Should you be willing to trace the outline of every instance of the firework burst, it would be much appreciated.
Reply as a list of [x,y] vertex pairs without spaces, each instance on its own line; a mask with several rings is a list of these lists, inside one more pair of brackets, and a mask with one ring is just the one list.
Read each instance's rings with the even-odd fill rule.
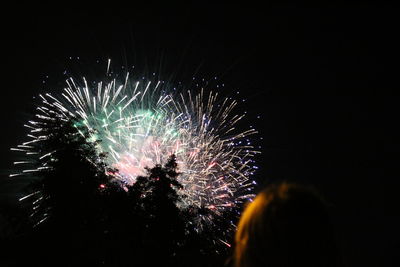
[[[119,171],[113,176],[125,189],[135,183],[137,177],[145,174],[145,168],[165,163],[171,154],[175,154],[180,172],[179,181],[183,186],[182,194],[187,196],[180,205],[181,208],[192,206],[209,210],[212,215],[204,216],[199,220],[201,224],[207,221],[212,223],[213,216],[221,215],[224,210],[234,208],[253,196],[251,176],[254,171],[254,156],[257,152],[246,137],[257,132],[253,129],[241,131],[235,127],[245,114],[235,114],[234,110],[237,102],[228,98],[220,98],[218,93],[202,88],[176,92],[164,81],[136,81],[130,78],[129,72],[122,81],[107,77],[107,81],[88,83],[84,77],[80,83],[69,77],[63,91],[53,95],[49,93],[40,96],[41,101],[34,119],[29,121],[25,126],[29,129],[29,140],[13,149],[28,154],[28,160],[14,163],[27,166],[18,173],[9,176],[28,175],[45,167],[44,165],[31,170],[29,166],[41,159],[50,156],[51,152],[38,150],[38,144],[47,140],[46,136],[42,134],[43,128],[54,116],[65,121],[73,120],[81,127],[85,127],[90,131],[90,141],[102,140],[95,145],[99,153],[106,152],[107,156],[106,162]],[[22,197],[22,199],[30,198],[33,194]]]

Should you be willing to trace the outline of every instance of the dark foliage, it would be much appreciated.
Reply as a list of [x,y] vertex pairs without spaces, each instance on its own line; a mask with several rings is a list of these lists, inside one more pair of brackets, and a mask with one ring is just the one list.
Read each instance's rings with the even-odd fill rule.
[[55,118],[43,128],[43,135],[47,138],[38,144],[39,153],[49,155],[39,159],[36,168],[42,168],[37,173],[37,177],[30,187],[31,192],[41,192],[32,199],[32,217],[34,227],[30,233],[25,237],[28,244],[32,245],[35,252],[31,261],[46,265],[59,264],[60,259],[65,259],[61,265],[75,265],[83,263],[99,264],[104,260],[102,255],[104,235],[108,227],[106,219],[111,205],[106,205],[107,200],[106,196],[112,191],[118,192],[117,185],[113,183],[109,174],[115,171],[107,166],[104,160],[106,155],[96,152],[96,142],[89,142],[90,131],[73,121],[63,121]]
[[51,154],[38,160],[36,167],[46,167],[37,172],[37,177],[30,187],[30,192],[41,192],[30,201],[38,200],[30,206],[32,225],[37,225],[15,240],[14,248],[29,251],[28,257],[10,261],[23,265],[80,266],[152,266],[156,265],[169,266],[213,266],[218,262],[222,263],[226,256],[227,250],[220,250],[221,244],[212,243],[216,234],[215,229],[225,229],[230,226],[226,216],[221,216],[221,222],[216,221],[216,227],[205,228],[201,233],[195,230],[193,219],[200,213],[206,216],[210,210],[191,207],[184,209],[178,207],[186,197],[179,191],[184,187],[177,180],[179,174],[175,155],[171,155],[165,164],[147,168],[147,175],[138,177],[135,183],[125,191],[112,176],[118,170],[108,167],[105,161],[106,154],[99,154],[96,149],[97,142],[89,142],[91,133],[77,122],[70,121],[66,122],[56,119],[44,128],[45,141],[39,143],[40,154]]
[[182,189],[182,185],[176,179],[178,176],[176,159],[173,154],[164,166],[157,165],[152,168],[147,168],[147,176],[138,177],[136,182],[133,186],[129,188],[128,195],[135,221],[134,225],[138,231],[133,235],[137,241],[134,245],[137,256],[137,263],[144,265],[150,265],[159,262],[162,258],[164,263],[175,264],[176,252],[183,243],[185,236],[185,223],[183,214],[177,205],[181,200],[181,196],[176,191]]
[[107,174],[116,171],[108,167],[104,160],[106,155],[100,154],[96,151],[96,142],[89,142],[90,133],[87,129],[72,121],[64,122],[56,119],[44,129],[44,136],[47,136],[45,141],[40,142],[40,146],[41,154],[49,153],[50,155],[39,160],[37,167],[46,167],[38,173],[39,180],[32,185],[33,190],[40,190],[43,199],[38,206],[39,210],[35,211],[40,215],[49,214],[49,221],[67,221],[72,224],[81,225],[88,223],[87,221],[96,217],[95,213],[99,211],[98,203],[100,194],[106,187],[112,186],[111,177]]

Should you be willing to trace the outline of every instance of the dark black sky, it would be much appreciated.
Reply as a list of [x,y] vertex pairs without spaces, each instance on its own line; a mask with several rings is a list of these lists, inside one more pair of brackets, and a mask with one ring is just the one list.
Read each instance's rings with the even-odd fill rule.
[[[226,5],[205,4],[161,5],[138,6],[134,4],[114,7],[110,1],[107,6],[85,8],[63,4],[52,6],[20,6],[2,10],[10,15],[1,19],[2,37],[2,103],[0,107],[2,126],[0,145],[2,158],[1,165],[3,175],[11,167],[12,155],[7,148],[22,141],[24,133],[22,125],[27,118],[32,97],[46,89],[48,85],[57,85],[56,80],[67,67],[73,69],[78,75],[96,71],[95,61],[111,58],[117,64],[133,65],[146,71],[172,75],[182,80],[195,75],[208,78],[217,76],[228,86],[224,94],[234,94],[238,89],[246,99],[242,107],[249,112],[249,122],[255,125],[263,138],[258,179],[266,183],[284,179],[314,185],[321,190],[334,206],[343,251],[349,266],[390,266],[390,250],[399,243],[392,231],[400,221],[393,211],[385,210],[385,188],[396,185],[378,164],[385,149],[389,151],[392,144],[383,133],[382,110],[394,111],[394,93],[385,93],[394,86],[387,77],[394,67],[394,40],[398,31],[395,25],[398,9],[368,4],[351,6],[309,7],[269,4],[265,6],[232,4]],[[0,201],[10,202],[15,188],[2,177]],[[46,76],[50,76],[46,84],[41,83]]]

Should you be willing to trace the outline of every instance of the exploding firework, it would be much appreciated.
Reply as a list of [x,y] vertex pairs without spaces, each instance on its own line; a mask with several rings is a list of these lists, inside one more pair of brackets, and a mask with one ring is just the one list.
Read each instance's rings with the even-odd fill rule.
[[[28,140],[14,149],[29,155],[29,160],[14,163],[28,166],[40,159],[50,156],[52,152],[38,150],[38,144],[47,140],[46,136],[42,134],[43,128],[55,116],[63,121],[73,120],[81,127],[86,127],[90,133],[90,141],[102,140],[95,145],[99,153],[106,152],[108,164],[119,171],[114,177],[124,189],[135,183],[137,177],[145,174],[145,168],[165,163],[170,155],[175,154],[181,175],[177,178],[183,186],[182,194],[187,195],[180,204],[181,208],[192,206],[209,210],[212,215],[202,216],[200,224],[208,221],[212,223],[213,217],[223,214],[225,210],[237,207],[244,201],[253,197],[251,176],[255,170],[254,161],[256,152],[247,137],[257,132],[253,129],[241,130],[234,128],[245,114],[235,114],[234,110],[237,102],[228,98],[220,98],[218,93],[202,88],[177,91],[163,81],[136,81],[127,74],[122,81],[107,77],[107,81],[88,83],[84,77],[80,84],[70,77],[66,82],[66,87],[57,94],[46,93],[40,96],[41,103],[37,108],[36,118],[24,125],[29,129]],[[35,169],[26,168],[9,176],[27,175],[46,166],[41,166]],[[27,194],[23,199],[32,196]]]

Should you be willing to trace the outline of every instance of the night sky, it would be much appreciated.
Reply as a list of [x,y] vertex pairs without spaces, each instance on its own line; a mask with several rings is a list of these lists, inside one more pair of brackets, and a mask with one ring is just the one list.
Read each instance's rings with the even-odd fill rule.
[[7,175],[12,165],[13,155],[8,148],[22,142],[26,131],[21,125],[29,118],[34,96],[47,90],[55,90],[65,85],[62,73],[66,70],[76,76],[87,76],[100,79],[105,68],[99,66],[111,58],[116,71],[119,66],[135,66],[138,72],[151,73],[155,72],[163,78],[186,82],[193,76],[212,80],[215,76],[226,86],[220,91],[223,95],[235,97],[240,101],[240,109],[248,112],[247,122],[260,132],[255,138],[263,153],[258,159],[260,170],[255,177],[262,185],[283,180],[316,186],[331,203],[341,247],[347,266],[392,266],[390,252],[400,244],[393,231],[400,221],[394,211],[388,210],[386,188],[395,186],[388,172],[383,172],[378,163],[386,150],[391,150],[392,142],[383,132],[384,121],[380,115],[383,108],[392,113],[395,108],[394,93],[382,93],[395,87],[385,76],[393,72],[393,57],[397,11],[391,7],[368,5],[320,7],[316,8],[269,4],[265,6],[199,4],[139,6],[135,5],[111,7],[112,1],[106,5],[90,8],[60,4],[52,6],[16,6],[2,10],[11,16],[1,18],[2,38],[2,79],[1,132],[0,147],[2,156],[0,190],[1,209],[15,205],[15,197],[24,182],[8,180]]

